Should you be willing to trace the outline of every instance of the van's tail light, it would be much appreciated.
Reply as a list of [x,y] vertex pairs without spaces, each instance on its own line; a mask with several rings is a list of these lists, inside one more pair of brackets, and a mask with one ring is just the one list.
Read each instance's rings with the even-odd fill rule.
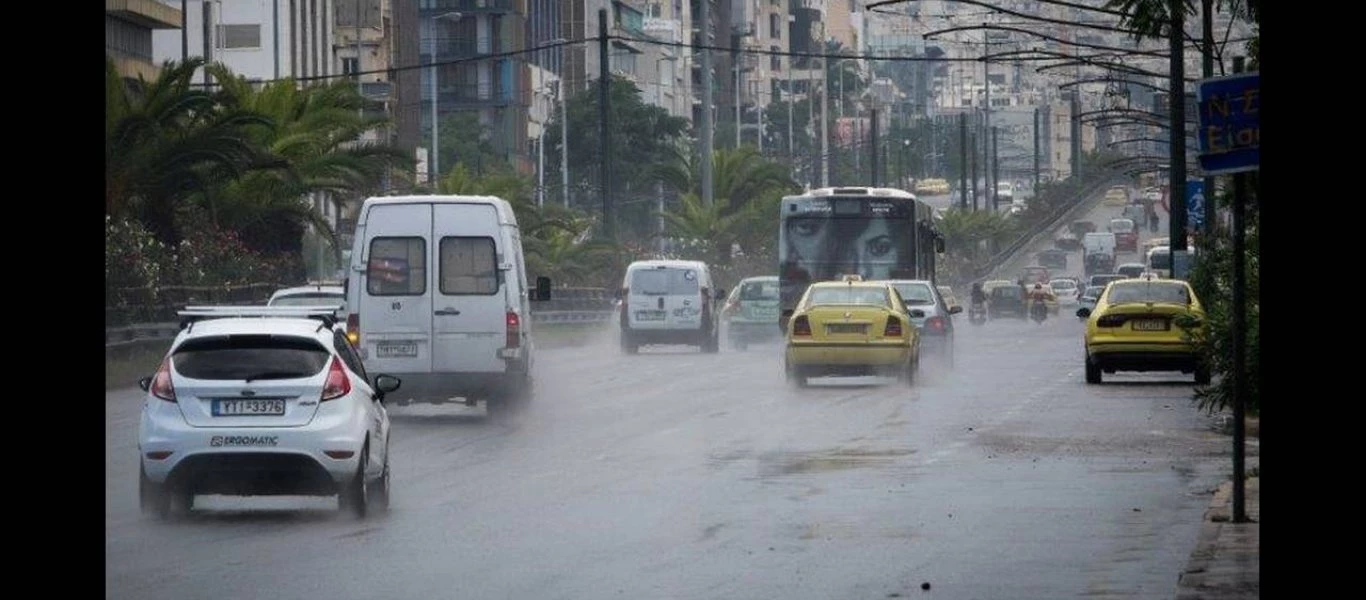
[[946,323],[944,317],[940,316],[932,316],[925,320],[924,325],[930,332],[938,334],[946,332]]
[[333,357],[328,370],[321,397],[321,401],[327,401],[341,397],[350,393],[352,389],[350,380],[345,371],[339,358]]
[[809,321],[807,316],[802,315],[794,318],[792,322],[792,328],[793,336],[804,336],[808,337],[812,335]]
[[883,337],[901,337],[903,334],[902,324],[899,318],[895,316],[888,316],[884,330]]
[[151,384],[149,390],[155,397],[172,402],[177,402],[176,394],[172,384],[171,371],[171,360],[168,356],[162,363],[154,376]]
[[354,312],[348,315],[346,324],[347,338],[353,346],[359,347],[359,324],[360,318],[358,313]]
[[520,347],[521,336],[520,329],[520,317],[514,312],[506,312],[506,335],[505,348],[516,348]]

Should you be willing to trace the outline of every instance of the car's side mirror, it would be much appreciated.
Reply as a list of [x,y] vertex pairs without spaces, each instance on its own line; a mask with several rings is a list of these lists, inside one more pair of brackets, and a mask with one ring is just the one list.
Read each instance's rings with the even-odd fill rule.
[[397,377],[386,374],[379,374],[374,377],[374,385],[377,390],[383,394],[391,393],[397,390],[401,387],[401,380]]
[[530,300],[540,302],[549,301],[551,298],[551,281],[549,277],[543,276],[536,277],[535,292]]
[[921,318],[925,317],[925,312],[921,309],[913,309],[909,311],[909,315],[913,318]]
[[949,307],[949,314],[958,314],[962,312],[962,307],[957,305]]
[[1091,309],[1086,307],[1082,307],[1077,310],[1076,315],[1080,318],[1088,318],[1091,314]]
[[152,380],[152,377],[144,377],[139,379],[137,383],[139,388],[145,391],[149,391]]

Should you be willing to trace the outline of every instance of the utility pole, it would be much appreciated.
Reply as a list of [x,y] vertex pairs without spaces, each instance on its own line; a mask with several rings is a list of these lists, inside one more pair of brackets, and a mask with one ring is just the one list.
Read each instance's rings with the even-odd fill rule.
[[969,153],[968,136],[967,117],[966,113],[960,113],[959,118],[960,140],[960,166],[959,170],[960,186],[960,208],[966,211],[968,204],[968,171]]
[[[991,163],[991,189],[995,190],[999,190],[999,151],[998,140],[999,128],[994,125],[991,129],[992,160]],[[993,196],[993,204],[996,199]]]
[[790,165],[795,169],[795,149],[793,136],[794,104],[792,73],[794,65],[793,56],[786,57],[787,79],[785,88],[788,114],[787,123],[787,131],[788,157]]
[[734,84],[735,88],[734,92],[735,134],[735,149],[741,148],[742,140],[741,85],[741,67],[740,60],[741,56],[737,48],[732,51],[734,70]]
[[615,241],[615,228],[612,201],[610,171],[611,157],[610,132],[608,120],[609,112],[610,63],[609,58],[608,18],[606,9],[598,9],[599,55],[600,66],[599,81],[599,126],[601,157],[600,170],[604,236],[609,241]]
[[1170,233],[1169,240],[1173,263],[1173,277],[1185,279],[1186,271],[1177,272],[1178,257],[1187,253],[1187,220],[1185,190],[1186,171],[1185,126],[1185,104],[1184,18],[1185,0],[1168,0],[1168,12],[1170,19],[1169,30],[1170,76],[1168,85],[1170,101],[1169,144],[1170,193],[1169,204],[1171,212],[1169,216]]
[[[181,62],[187,61],[188,56],[188,14],[187,10],[188,0],[181,0],[181,33],[182,51]],[[275,17],[278,22],[278,1],[275,4]],[[276,77],[278,80],[278,50],[276,59],[277,69]],[[278,49],[278,34],[276,38]]]
[[871,117],[870,128],[870,143],[871,147],[870,158],[870,180],[873,187],[879,187],[878,158],[879,138],[879,127],[877,117],[879,112],[875,107],[870,110]]
[[[712,118],[713,96],[713,78],[710,46],[711,42],[710,35],[712,27],[710,16],[710,0],[701,0],[700,5],[700,43],[703,47],[701,51],[702,87],[702,108],[699,126],[701,137],[701,150],[700,155],[702,182],[702,198],[704,206],[712,207],[714,194],[713,185],[713,129]],[[599,12],[605,15],[605,9]]]
[[1036,199],[1039,193],[1041,156],[1040,147],[1040,110],[1035,107],[1033,117],[1033,189],[1032,193]]
[[210,88],[210,75],[208,67],[212,62],[213,58],[213,21],[212,8],[213,2],[206,0],[202,4],[202,16],[203,54],[205,61],[205,66],[203,70],[203,84],[206,91]]
[[1080,177],[1081,165],[1081,124],[1079,114],[1080,109],[1079,92],[1075,89],[1071,91],[1069,120],[1070,130],[1071,177]]
[[567,210],[570,206],[570,194],[568,160],[567,96],[567,90],[563,83],[563,46],[560,47],[561,57],[560,63],[562,71],[560,78],[554,81],[554,89],[560,106],[561,142],[560,152],[561,166],[561,180],[563,204]]
[[[1213,0],[1202,0],[1202,77],[1207,78],[1213,77],[1214,61],[1213,4]],[[1203,235],[1207,238],[1211,237],[1217,229],[1217,207],[1215,187],[1215,178],[1207,175],[1203,180],[1204,207],[1203,205],[1204,221]]]
[[972,148],[971,157],[971,177],[973,210],[976,211],[980,209],[978,192],[979,194],[978,177],[978,155],[976,151],[977,136],[977,132],[975,131],[970,134],[970,144]]
[[[991,108],[989,61],[983,60],[984,86],[984,114],[983,130],[984,134],[991,130]],[[996,197],[994,188],[991,182],[984,181],[985,186],[986,204],[994,211],[996,207]],[[987,179],[992,163],[987,154],[987,148],[984,142],[984,162],[983,177]],[[988,53],[987,45],[986,24],[982,22],[984,41],[984,55]]]
[[[362,64],[362,44],[361,39],[362,35],[361,8],[361,2],[364,0],[356,0],[356,6],[355,15],[356,19],[355,36],[356,66],[356,80],[357,92],[363,99],[364,95],[361,74],[364,70]],[[362,107],[361,115],[365,114]],[[278,6],[278,2],[273,3]]]
[[[821,94],[821,187],[829,187],[829,151],[828,144],[829,140],[828,129],[828,108],[829,70],[827,66],[827,59],[821,58],[822,79]],[[823,13],[821,24],[821,36],[820,45],[821,53],[824,54],[826,33]],[[701,3],[706,4],[706,0]]]

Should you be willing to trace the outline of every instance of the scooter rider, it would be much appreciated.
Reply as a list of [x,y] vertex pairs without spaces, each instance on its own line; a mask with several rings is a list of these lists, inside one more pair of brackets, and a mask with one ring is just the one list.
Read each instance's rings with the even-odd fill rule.
[[971,302],[974,308],[982,308],[988,300],[980,281],[972,284],[971,295]]

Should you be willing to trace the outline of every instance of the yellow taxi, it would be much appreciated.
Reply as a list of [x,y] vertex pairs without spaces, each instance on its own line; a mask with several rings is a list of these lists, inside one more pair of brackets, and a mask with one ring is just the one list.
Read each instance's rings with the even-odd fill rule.
[[1084,337],[1086,382],[1098,384],[1102,382],[1102,373],[1112,374],[1118,371],[1178,371],[1194,375],[1196,384],[1210,384],[1211,374],[1209,366],[1202,358],[1192,338],[1205,335],[1206,315],[1192,287],[1186,281],[1160,278],[1146,274],[1140,277],[1113,281],[1106,286],[1093,308],[1078,308],[1077,316],[1087,320]]
[[809,378],[831,376],[863,376],[870,375],[893,376],[905,383],[912,383],[919,368],[920,358],[920,337],[909,313],[898,293],[887,282],[865,281],[855,274],[839,280],[812,283],[798,302],[787,325],[784,369],[788,381],[799,387],[807,386]]
[[1123,206],[1129,204],[1128,190],[1123,186],[1114,186],[1108,189],[1103,199],[1103,203],[1108,206]]

